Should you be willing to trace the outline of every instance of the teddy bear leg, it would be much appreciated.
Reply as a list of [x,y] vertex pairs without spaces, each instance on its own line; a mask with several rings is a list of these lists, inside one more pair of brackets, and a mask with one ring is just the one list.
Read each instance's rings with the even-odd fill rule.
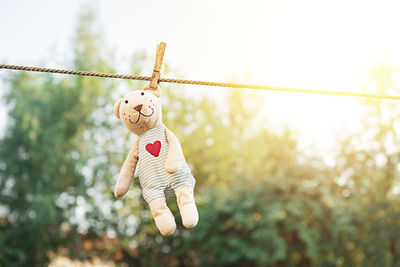
[[177,197],[177,201],[180,212],[182,218],[182,222],[185,227],[190,228],[196,226],[198,221],[199,217],[193,194],[193,189],[188,187],[183,187],[185,188],[180,188],[175,190],[176,195]]
[[165,198],[157,198],[150,201],[149,204],[156,225],[162,235],[165,236],[170,235],[175,231],[176,227],[175,220],[170,210],[166,204],[166,202]]

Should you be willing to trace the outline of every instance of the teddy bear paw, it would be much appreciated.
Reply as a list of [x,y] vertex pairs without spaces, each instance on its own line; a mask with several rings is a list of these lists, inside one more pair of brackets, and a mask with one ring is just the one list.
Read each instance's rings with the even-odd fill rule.
[[171,164],[169,164],[166,166],[166,170],[169,174],[173,174],[178,172],[179,168],[179,166],[175,165],[175,166]]
[[199,218],[198,212],[195,204],[188,204],[181,207],[180,206],[180,210],[182,218],[182,224],[187,228],[192,228],[196,226],[198,222]]
[[161,215],[156,217],[155,220],[156,225],[162,235],[165,236],[172,235],[174,232],[176,228],[176,224],[174,219],[172,215],[168,214],[163,214]]

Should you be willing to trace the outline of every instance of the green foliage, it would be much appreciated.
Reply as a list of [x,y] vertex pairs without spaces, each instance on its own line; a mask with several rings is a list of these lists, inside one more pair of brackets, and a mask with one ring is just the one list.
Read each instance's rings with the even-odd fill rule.
[[[107,124],[103,117],[93,113],[110,100],[109,92],[104,89],[105,80],[74,77],[60,79],[54,76],[39,74],[29,74],[21,72],[13,76],[5,101],[9,104],[9,126],[5,135],[0,144],[0,202],[6,216],[0,219],[0,240],[0,265],[32,265],[41,264],[48,261],[48,251],[56,251],[60,245],[73,248],[79,236],[77,229],[79,223],[71,221],[76,215],[79,202],[84,202],[87,197],[87,189],[93,186],[96,182],[85,179],[84,168],[90,164],[96,142],[87,137],[87,131],[99,130]],[[90,24],[91,16],[84,16],[82,20],[75,45],[77,57],[74,64],[78,67],[109,71],[95,56],[96,51],[93,45],[98,42],[97,38],[85,30],[85,25]],[[72,227],[72,230],[61,231],[62,225]]]
[[[171,205],[178,222],[178,231],[171,238],[161,238],[156,230],[137,237],[140,264],[144,266],[156,266],[160,264],[167,266],[260,266],[282,265],[284,266],[337,265],[342,262],[351,262],[351,257],[347,258],[342,249],[345,243],[355,238],[356,230],[353,225],[351,211],[346,209],[341,197],[336,195],[337,186],[332,181],[331,173],[326,170],[299,163],[296,142],[288,130],[279,135],[260,129],[254,129],[248,138],[243,138],[244,132],[252,128],[251,110],[246,110],[246,96],[235,90],[228,99],[228,105],[219,108],[205,98],[197,102],[191,102],[169,92],[168,97],[169,101],[179,101],[179,111],[174,109],[174,105],[168,105],[166,118],[169,112],[188,114],[191,110],[202,113],[196,117],[185,120],[186,116],[177,116],[169,125],[181,128],[175,132],[182,133],[188,128],[194,129],[187,135],[179,136],[183,143],[192,143],[194,139],[202,143],[184,147],[188,161],[192,163],[198,183],[196,196],[200,215],[199,225],[189,230],[180,226],[179,214],[176,205]],[[225,118],[214,116],[223,109],[232,118],[225,122],[225,127],[218,127]],[[154,223],[150,220],[142,220],[138,231],[143,231]],[[212,145],[207,145],[206,138],[213,138]],[[234,112],[239,112],[242,118],[235,118]],[[210,126],[214,128],[212,132],[207,133],[206,129]]]
[[[400,110],[398,104],[393,102],[368,101],[369,112],[363,122],[363,127],[361,131],[343,141],[338,158],[336,169],[341,172],[341,180],[345,181],[342,192],[352,204],[356,210],[359,217],[357,226],[358,234],[357,248],[354,252],[360,266],[400,266],[399,219],[400,211],[399,207],[400,147],[400,137],[398,133],[400,122]],[[380,93],[388,93],[399,94],[400,90],[397,83],[400,72],[396,67],[384,65],[378,65],[371,70],[370,85]]]

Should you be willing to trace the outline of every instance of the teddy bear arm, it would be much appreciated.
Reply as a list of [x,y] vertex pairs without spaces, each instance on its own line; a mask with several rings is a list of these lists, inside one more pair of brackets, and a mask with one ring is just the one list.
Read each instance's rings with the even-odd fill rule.
[[183,157],[183,153],[180,142],[179,141],[175,134],[171,132],[168,128],[165,128],[166,136],[169,145],[168,148],[168,153],[166,161],[166,168],[167,172],[171,174],[176,173],[179,169],[181,165]]
[[130,151],[122,167],[116,184],[114,190],[114,195],[118,198],[124,196],[128,191],[132,183],[136,167],[138,160],[138,142],[134,142],[136,143]]

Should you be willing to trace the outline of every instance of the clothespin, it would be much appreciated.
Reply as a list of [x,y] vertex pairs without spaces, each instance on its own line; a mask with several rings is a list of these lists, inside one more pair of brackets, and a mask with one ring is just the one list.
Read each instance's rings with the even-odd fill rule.
[[152,75],[152,79],[149,86],[152,89],[156,90],[159,82],[160,76],[160,72],[162,64],[164,54],[166,46],[166,43],[162,42],[161,43],[157,45],[156,56],[155,62]]

